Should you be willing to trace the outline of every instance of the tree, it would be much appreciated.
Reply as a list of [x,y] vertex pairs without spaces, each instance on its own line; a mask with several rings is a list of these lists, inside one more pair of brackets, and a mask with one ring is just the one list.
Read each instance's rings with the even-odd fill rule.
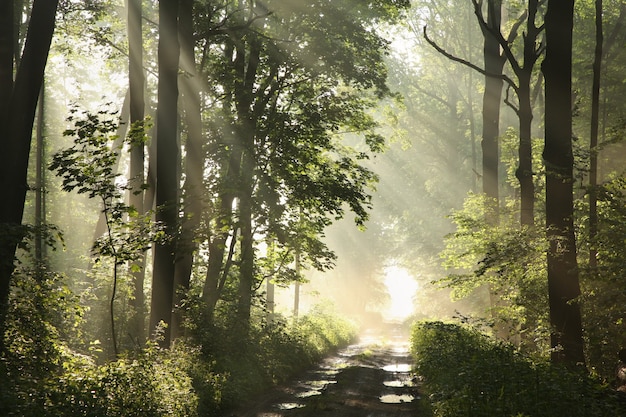
[[[363,112],[378,99],[387,95],[382,53],[386,46],[380,37],[364,27],[377,19],[393,20],[405,2],[371,2],[367,4],[331,5],[318,1],[306,8],[274,1],[263,5],[252,2],[246,8],[227,6],[216,13],[206,12],[207,16],[229,16],[228,27],[218,32],[213,40],[222,44],[204,61],[213,64],[215,78],[207,85],[221,85],[227,93],[221,102],[222,123],[216,131],[217,143],[213,146],[222,167],[219,172],[218,197],[214,202],[216,215],[212,223],[207,279],[203,296],[211,309],[217,301],[215,296],[225,284],[227,267],[234,266],[239,278],[237,300],[239,323],[248,323],[252,298],[261,275],[255,262],[256,240],[270,235],[276,242],[276,252],[284,251],[293,259],[296,246],[300,241],[302,263],[326,265],[329,252],[313,242],[331,221],[344,215],[344,204],[356,214],[359,224],[365,219],[370,200],[365,191],[375,176],[357,162],[366,158],[366,152],[356,150],[342,143],[345,131],[365,134],[365,150],[381,150],[381,138],[373,132],[376,123]],[[315,232],[304,239],[293,232],[301,213]],[[241,248],[234,262],[230,262],[234,242]],[[207,30],[206,34],[215,36],[216,30]]]
[[[131,126],[143,123],[145,103],[144,95],[143,50],[142,23],[142,15],[141,0],[127,0],[127,27],[129,51],[129,68],[130,122]],[[144,185],[145,181],[144,166],[145,157],[144,153],[145,141],[141,140],[131,140],[129,178],[132,184],[132,188],[129,194],[129,203],[139,214],[144,215]],[[131,304],[135,311],[132,325],[131,334],[139,345],[143,344],[145,337],[144,279],[145,275],[145,254],[134,264],[133,271],[134,286]],[[143,134],[143,129],[139,132]]]
[[[118,356],[118,342],[116,328],[115,303],[120,282],[120,267],[127,262],[135,262],[142,257],[149,244],[153,234],[150,230],[150,224],[135,208],[124,203],[122,194],[134,188],[132,181],[122,186],[115,182],[122,175],[115,172],[115,168],[125,141],[117,147],[110,145],[116,139],[114,133],[118,126],[113,114],[101,111],[97,114],[86,114],[77,119],[73,113],[68,120],[74,122],[74,128],[65,131],[63,135],[73,137],[74,145],[68,149],[60,151],[54,155],[50,168],[63,180],[62,187],[64,191],[76,190],[80,194],[85,193],[90,198],[96,198],[100,200],[106,228],[105,234],[97,239],[92,248],[94,256],[111,257],[113,264],[113,276],[109,307],[112,350],[114,357]],[[128,141],[135,145],[145,142],[143,124],[131,130]]]
[[[532,148],[532,122],[533,118],[531,84],[534,66],[543,51],[539,35],[543,29],[543,25],[537,26],[536,18],[541,2],[537,0],[529,0],[527,9],[516,22],[510,32],[508,39],[503,36],[500,29],[492,27],[484,18],[478,0],[473,0],[477,16],[483,30],[491,33],[503,51],[503,55],[510,64],[518,80],[517,84],[509,84],[514,90],[518,99],[518,103],[516,107],[507,99],[507,103],[513,107],[519,119],[519,146],[518,150],[519,160],[516,176],[520,185],[520,223],[524,226],[532,226],[534,222],[534,203],[535,197],[533,175]],[[523,35],[523,60],[517,60],[511,45],[517,36],[518,28],[526,19],[526,29]]]
[[[483,29],[484,43],[484,50],[485,88],[483,98],[483,124],[482,143],[483,191],[487,197],[489,208],[486,212],[490,223],[498,224],[499,186],[499,160],[500,112],[502,96],[503,81],[501,77],[506,58],[500,51],[500,43],[494,33],[499,33],[502,19],[502,0],[487,0],[487,14],[486,25]],[[482,3],[475,2],[477,13],[482,9]]]
[[11,278],[14,268],[15,251],[22,238],[21,226],[26,194],[28,188],[26,179],[34,119],[38,99],[43,82],[44,72],[55,26],[55,20],[58,0],[35,0],[33,4],[28,32],[21,59],[13,83],[13,65],[11,61],[17,53],[15,40],[13,36],[13,23],[14,13],[9,1],[4,1],[0,12],[2,16],[0,36],[0,86],[2,104],[0,106],[0,135],[3,139],[3,151],[0,157],[0,187],[5,197],[4,203],[0,206],[0,225],[3,237],[0,242],[0,253],[2,257],[0,264],[0,353],[4,348],[4,329]]
[[581,315],[578,300],[580,289],[578,272],[576,242],[574,232],[573,189],[572,112],[572,58],[573,0],[551,0],[548,4],[545,20],[546,42],[546,54],[542,66],[545,83],[545,140],[543,157],[546,168],[546,233],[549,244],[547,256],[549,303],[550,311],[550,322],[552,326],[551,343],[553,349],[552,360],[573,366],[584,363]]
[[194,0],[181,0],[179,18],[179,32],[182,76],[180,78],[183,107],[186,125],[186,140],[184,145],[185,157],[185,180],[183,188],[183,211],[180,237],[177,244],[177,253],[174,284],[175,292],[175,311],[172,324],[172,338],[178,337],[181,331],[181,304],[189,288],[194,258],[198,247],[198,239],[195,235],[201,224],[203,194],[204,190],[203,183],[205,155],[203,147],[203,138],[200,91],[203,87],[196,69],[193,12]]
[[154,257],[150,324],[149,331],[154,332],[161,323],[165,324],[163,339],[158,343],[167,348],[170,344],[171,321],[174,296],[175,250],[175,239],[178,233],[178,187],[179,179],[178,170],[179,150],[177,130],[178,124],[178,77],[179,59],[178,18],[179,0],[159,0],[159,34],[158,57],[159,76],[158,83],[158,103],[156,119],[156,137],[157,145],[156,168],[156,220],[164,226],[169,239],[155,246]]

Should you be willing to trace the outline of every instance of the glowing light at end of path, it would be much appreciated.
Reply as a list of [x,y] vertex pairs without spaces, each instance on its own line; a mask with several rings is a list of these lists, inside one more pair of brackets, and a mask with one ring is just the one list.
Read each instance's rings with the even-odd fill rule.
[[385,267],[385,277],[384,281],[390,298],[386,311],[383,312],[388,319],[397,320],[401,320],[405,319],[415,312],[415,308],[413,299],[419,285],[406,269],[395,266]]

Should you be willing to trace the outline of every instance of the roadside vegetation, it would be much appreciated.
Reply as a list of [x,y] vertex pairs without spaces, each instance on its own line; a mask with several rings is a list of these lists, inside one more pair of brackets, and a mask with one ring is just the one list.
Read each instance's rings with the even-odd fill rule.
[[497,341],[472,326],[425,320],[414,325],[412,330],[411,349],[415,359],[417,373],[423,380],[423,392],[431,401],[434,417],[453,416],[525,417],[579,416],[583,417],[604,416],[618,416],[626,414],[626,402],[608,383],[587,373],[584,369],[571,369],[551,363],[545,359],[522,354],[512,345]]
[[[144,417],[179,416],[218,416],[250,399],[296,372],[312,364],[336,348],[350,342],[356,335],[355,326],[339,317],[327,307],[319,307],[295,321],[288,321],[277,317],[269,324],[260,308],[247,335],[233,332],[227,315],[216,318],[213,324],[195,327],[190,323],[187,336],[178,341],[171,349],[164,349],[152,342],[142,349],[129,350],[116,359],[110,360],[99,342],[83,344],[84,326],[80,305],[58,276],[53,275],[37,280],[25,271],[16,282],[20,292],[37,294],[27,302],[25,298],[13,297],[10,308],[12,319],[8,324],[9,345],[0,365],[0,416],[92,416],[107,417],[140,416]],[[66,341],[69,333],[74,336],[71,345]],[[64,300],[63,309],[59,309],[59,300]]]

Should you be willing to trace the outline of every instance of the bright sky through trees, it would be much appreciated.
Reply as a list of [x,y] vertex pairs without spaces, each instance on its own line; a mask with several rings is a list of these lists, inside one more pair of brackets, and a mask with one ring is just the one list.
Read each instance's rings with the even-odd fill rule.
[[405,319],[414,313],[415,308],[413,299],[418,288],[418,284],[406,269],[396,266],[385,267],[385,277],[384,282],[389,295],[389,301],[383,315],[388,319],[397,320],[401,320]]

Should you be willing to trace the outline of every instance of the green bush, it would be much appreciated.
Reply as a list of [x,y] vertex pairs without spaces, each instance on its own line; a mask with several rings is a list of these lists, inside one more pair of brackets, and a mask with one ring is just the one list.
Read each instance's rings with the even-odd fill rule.
[[236,332],[236,328],[228,319],[218,320],[211,326],[200,330],[205,355],[204,362],[214,362],[216,371],[227,376],[222,388],[221,406],[204,415],[217,416],[256,397],[269,388],[283,381],[313,364],[325,355],[351,342],[356,336],[356,328],[349,322],[339,317],[331,311],[319,307],[294,322],[278,317],[268,324],[261,315],[255,317],[247,335]]
[[453,324],[438,322],[422,322],[416,324],[412,331],[412,352],[415,357],[418,374],[424,378],[424,386],[430,397],[436,417],[482,416],[497,417],[527,416],[531,417],[566,416],[570,417],[615,416],[626,415],[626,408],[620,409],[619,399],[606,385],[584,373],[552,365],[546,361],[534,361],[518,353],[512,346],[496,342],[474,329]]
[[204,369],[196,351],[181,345],[169,350],[163,350],[154,345],[150,345],[136,357],[119,359],[99,366],[94,364],[88,359],[66,360],[66,371],[61,379],[51,415],[68,416],[91,416],[192,417],[198,415],[199,396],[193,384],[201,384],[204,396],[212,396],[215,403],[219,401],[219,387],[222,381],[220,376]]

